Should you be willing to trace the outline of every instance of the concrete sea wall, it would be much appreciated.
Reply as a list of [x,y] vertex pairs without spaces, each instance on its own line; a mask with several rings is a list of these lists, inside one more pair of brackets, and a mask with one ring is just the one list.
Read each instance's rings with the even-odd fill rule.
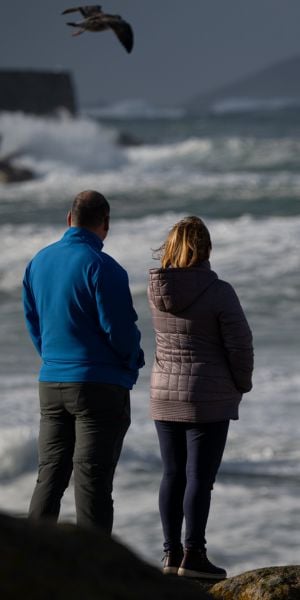
[[39,115],[49,115],[54,113],[61,109],[66,109],[73,116],[76,112],[76,101],[74,87],[72,78],[70,74],[66,72],[38,71],[27,70],[0,70],[0,111],[19,111]]

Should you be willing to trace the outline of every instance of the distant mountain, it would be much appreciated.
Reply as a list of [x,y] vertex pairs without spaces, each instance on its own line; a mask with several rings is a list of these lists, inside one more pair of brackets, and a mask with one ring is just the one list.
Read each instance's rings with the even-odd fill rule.
[[251,75],[214,89],[210,92],[204,94],[192,99],[188,106],[191,110],[204,109],[233,109],[236,105],[246,109],[257,106],[275,108],[289,104],[300,103],[300,56],[293,57],[273,64]]

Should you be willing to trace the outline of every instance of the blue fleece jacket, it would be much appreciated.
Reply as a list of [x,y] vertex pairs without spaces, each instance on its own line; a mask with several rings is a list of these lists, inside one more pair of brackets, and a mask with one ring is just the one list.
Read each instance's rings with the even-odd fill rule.
[[144,365],[143,352],[140,347],[140,333],[136,325],[137,316],[132,304],[127,273],[113,258],[102,252],[103,243],[97,235],[85,228],[71,227],[66,232],[61,240],[41,250],[28,265],[25,273],[23,285],[23,298],[26,323],[33,342],[42,359],[42,363],[39,380],[45,382],[82,382],[86,381],[116,384],[131,389],[138,376],[138,369]]

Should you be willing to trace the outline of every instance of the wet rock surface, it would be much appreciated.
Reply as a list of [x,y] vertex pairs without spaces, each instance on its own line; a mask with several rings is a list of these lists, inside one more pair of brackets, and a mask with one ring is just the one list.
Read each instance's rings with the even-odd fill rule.
[[284,566],[280,567],[274,567],[264,568],[247,572],[232,578],[230,578],[212,586],[209,590],[210,593],[215,600],[300,600],[300,566]]
[[14,166],[9,160],[0,160],[0,183],[8,184],[9,183],[15,183],[28,181],[33,180],[35,176],[32,170],[27,168]]

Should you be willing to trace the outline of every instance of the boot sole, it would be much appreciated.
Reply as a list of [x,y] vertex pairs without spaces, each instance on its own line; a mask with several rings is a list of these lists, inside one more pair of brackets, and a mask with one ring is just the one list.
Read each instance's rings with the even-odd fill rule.
[[171,574],[176,575],[178,574],[178,567],[164,567],[162,571],[163,571],[163,574],[167,575]]
[[219,580],[226,579],[227,575],[226,574],[222,575],[214,574],[213,573],[201,572],[191,570],[180,567],[178,570],[178,576],[182,576],[191,578],[208,579],[214,579]]

